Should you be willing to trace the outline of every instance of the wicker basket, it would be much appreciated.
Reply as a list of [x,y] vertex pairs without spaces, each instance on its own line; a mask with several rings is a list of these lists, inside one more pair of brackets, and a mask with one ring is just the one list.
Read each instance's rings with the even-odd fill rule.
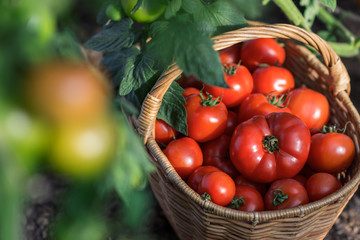
[[[348,124],[347,133],[354,140],[356,147],[356,156],[351,167],[338,176],[344,184],[340,190],[318,201],[294,208],[274,211],[250,212],[239,211],[219,206],[209,201],[205,201],[182,180],[171,165],[154,139],[154,124],[163,96],[171,84],[182,72],[175,64],[169,67],[168,71],[163,74],[149,93],[143,104],[141,113],[137,120],[138,132],[142,136],[156,166],[158,170],[150,176],[151,187],[158,201],[179,238],[184,240],[197,239],[323,239],[326,235],[358,187],[360,179],[359,160],[360,116],[349,98],[350,86],[350,80],[344,65],[336,54],[325,41],[315,34],[291,25],[281,24],[273,25],[255,25],[226,33],[213,38],[215,50],[219,50],[244,41],[259,38],[276,38],[284,43],[287,56],[285,65],[295,76],[298,86],[305,86],[321,92],[328,98],[331,108],[331,122],[342,127],[348,121],[352,122]],[[319,52],[322,57],[321,62],[304,44],[309,45]]]

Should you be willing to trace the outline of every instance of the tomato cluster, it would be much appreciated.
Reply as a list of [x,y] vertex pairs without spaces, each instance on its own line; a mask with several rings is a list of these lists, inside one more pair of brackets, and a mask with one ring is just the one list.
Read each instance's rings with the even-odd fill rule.
[[257,39],[230,47],[219,52],[219,56],[224,68],[224,78],[229,88],[208,85],[193,77],[183,77],[178,81],[184,89],[185,106],[187,114],[188,135],[174,134],[175,130],[168,126],[167,135],[171,136],[166,144],[161,138],[164,134],[155,129],[155,138],[164,148],[164,152],[174,168],[189,186],[203,197],[219,205],[246,211],[278,210],[299,206],[322,198],[340,189],[343,185],[336,176],[350,166],[355,155],[355,148],[353,140],[343,132],[339,132],[335,127],[326,127],[330,122],[330,105],[325,95],[306,87],[295,87],[295,81],[291,72],[282,65],[286,58],[284,48],[273,39]]

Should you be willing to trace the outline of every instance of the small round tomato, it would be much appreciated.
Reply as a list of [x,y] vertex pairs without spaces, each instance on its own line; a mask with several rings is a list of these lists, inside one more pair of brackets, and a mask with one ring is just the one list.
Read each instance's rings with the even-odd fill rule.
[[320,172],[338,173],[348,168],[351,164],[355,155],[355,146],[353,140],[348,136],[342,133],[334,132],[330,132],[328,133],[319,133],[312,135],[311,140],[311,144],[309,156],[308,161],[308,165],[313,169]]
[[242,211],[252,212],[257,211],[263,211],[264,209],[264,201],[262,196],[257,190],[250,186],[244,185],[237,185],[236,188],[235,196],[234,198],[229,205],[230,208],[233,208]]
[[203,157],[204,161],[203,164],[205,165],[209,165],[214,166],[218,168],[228,174],[233,178],[236,178],[239,174],[239,173],[232,163],[229,156],[229,151],[230,141],[231,137],[227,135],[224,134],[219,137],[215,139],[205,143],[202,145]]
[[250,71],[254,71],[260,64],[264,64],[281,66],[285,60],[285,52],[284,48],[279,45],[274,39],[266,38],[259,38],[261,39],[256,39],[244,42],[241,51],[241,58],[242,64],[249,68]]
[[196,168],[188,178],[187,181],[187,183],[191,189],[192,188],[195,192],[198,192],[198,188],[201,181],[204,175],[208,173],[217,171],[221,171],[221,170],[213,166],[201,166],[197,168]]
[[187,179],[190,174],[197,168],[201,166],[203,162],[203,155],[201,149],[199,145],[196,141],[188,137],[184,137],[171,141],[163,151],[167,158],[181,178]]
[[140,7],[133,14],[132,11],[135,6],[137,2],[137,0],[121,0],[120,2],[123,9],[125,13],[135,21],[143,23],[147,22],[152,22],[158,18],[162,15],[166,8],[166,5],[162,2],[164,1],[156,0],[142,0]]
[[178,82],[180,86],[185,89],[185,88],[194,87],[192,88],[202,89],[203,87],[203,82],[202,82],[195,77],[193,75],[189,76],[182,75],[179,79],[176,80],[177,84]]
[[237,125],[237,114],[233,111],[228,110],[228,116],[227,125],[224,133],[229,136],[230,136],[234,133],[233,132]]
[[160,119],[157,119],[155,122],[155,139],[158,143],[162,145],[166,145],[171,141],[175,139],[178,135],[178,132],[168,124],[164,121]]
[[248,94],[252,92],[253,88],[253,79],[250,73],[246,67],[241,65],[233,64],[224,64],[224,78],[225,82],[230,88],[226,88],[205,84],[205,91],[216,97],[221,96],[223,103],[229,108],[234,107],[240,104],[244,97]]
[[272,183],[264,198],[265,206],[265,210],[275,210],[286,209],[295,207],[309,203],[309,197],[307,192],[305,188],[301,183],[296,180],[292,179],[279,179]]
[[315,129],[321,129],[325,125],[326,125],[330,117],[330,108],[329,103],[326,97],[322,94],[311,89],[305,88],[297,88],[289,92],[288,97],[288,107],[292,113],[302,119],[307,126],[310,130]]
[[310,148],[310,142],[311,138],[309,130],[299,118],[289,113],[272,113],[266,116],[259,115],[239,124],[236,128],[232,137],[230,145],[230,156],[231,160],[240,173],[251,180],[258,182],[268,183],[281,178],[289,178],[293,177],[300,172],[306,162]]
[[254,81],[253,92],[256,93],[273,94],[275,95],[284,93],[294,88],[295,86],[295,81],[293,76],[290,71],[285,68],[281,67],[273,66],[269,66],[267,67],[260,67],[256,69],[253,73],[253,83]]
[[184,98],[185,98],[190,95],[195,94],[200,94],[200,90],[194,87],[186,87],[188,88],[184,88],[184,93],[182,94]]
[[271,113],[276,112],[286,112],[290,113],[290,110],[286,106],[285,100],[283,96],[278,97],[269,95],[265,96],[264,94],[260,93],[253,93],[246,96],[240,105],[238,109],[238,113],[237,118],[238,118],[238,122],[242,122],[248,120],[254,116],[259,115],[265,116]]
[[216,204],[221,206],[225,206],[229,204],[235,196],[235,192],[236,188],[233,179],[227,174],[218,170],[217,172],[213,172],[205,174],[202,179],[199,185],[198,193],[205,199],[210,200]]
[[266,184],[262,183],[255,182],[248,179],[241,175],[241,176],[236,177],[235,182],[236,186],[241,185],[245,185],[250,186],[255,189],[263,196],[264,196],[267,190],[267,188]]
[[218,137],[225,131],[227,123],[227,119],[228,111],[225,105],[218,99],[214,99],[209,93],[206,98],[202,92],[199,94],[194,94],[186,97],[186,102],[185,107],[187,114],[188,136],[194,139],[199,142],[206,142],[214,139]]
[[342,185],[338,179],[334,176],[328,173],[326,173],[320,172],[313,175],[307,180],[306,184],[306,188],[311,202],[319,200],[335,192],[340,189]]
[[229,47],[219,51],[219,55],[221,63],[226,64],[231,63],[238,64],[240,60],[240,56],[241,46],[238,44],[236,44]]

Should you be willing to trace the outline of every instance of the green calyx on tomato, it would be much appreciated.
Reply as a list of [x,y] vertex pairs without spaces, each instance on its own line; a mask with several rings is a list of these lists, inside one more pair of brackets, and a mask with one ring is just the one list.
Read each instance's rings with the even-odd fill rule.
[[272,135],[268,135],[270,136],[265,136],[263,140],[263,145],[265,149],[266,149],[268,153],[272,154],[276,151],[279,151],[279,143],[277,137]]
[[235,75],[237,71],[237,69],[240,64],[236,65],[229,65],[225,64],[224,67],[224,72],[228,75]]
[[208,193],[205,192],[200,196],[205,200],[211,201],[211,197]]
[[[269,103],[277,107],[282,108],[286,108],[288,105],[291,98],[291,96],[288,100],[287,95],[288,94],[281,94],[280,97],[279,97],[275,95],[267,94],[267,96],[266,96]],[[285,101],[287,101],[286,105],[285,102]]]
[[133,19],[134,21],[142,23],[148,23],[152,22],[158,18],[162,15],[166,8],[166,6],[163,1],[159,0],[121,0],[120,3],[126,15]]
[[210,107],[218,105],[221,101],[220,96],[218,96],[218,97],[214,99],[212,95],[207,92],[205,92],[207,96],[206,99],[203,95],[203,93],[204,92],[200,91],[200,95],[202,102],[200,103],[204,106],[210,106]]
[[234,198],[231,202],[230,201],[229,208],[237,209],[237,211],[240,207],[245,205],[245,201],[243,197],[244,196],[239,196],[241,197],[234,197]]
[[288,196],[285,194],[284,193],[280,188],[278,188],[273,191],[274,198],[272,202],[274,206],[276,206],[282,203],[287,199],[288,199]]

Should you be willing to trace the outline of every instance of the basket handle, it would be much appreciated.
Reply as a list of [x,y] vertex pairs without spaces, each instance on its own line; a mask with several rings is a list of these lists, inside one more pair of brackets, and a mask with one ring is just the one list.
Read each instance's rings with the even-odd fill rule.
[[[213,48],[218,51],[244,41],[260,38],[270,38],[293,39],[308,45],[312,47],[320,53],[323,59],[324,64],[329,69],[330,80],[329,85],[335,95],[343,91],[350,93],[350,78],[346,69],[339,57],[329,45],[326,41],[321,38],[316,34],[295,26],[287,24],[278,24],[268,25],[251,22],[251,26],[228,32],[212,38],[214,42]],[[137,128],[138,132],[143,138],[145,144],[149,136],[154,135],[153,131],[157,113],[160,108],[162,99],[171,84],[183,71],[174,63],[161,76],[148,94],[143,103],[142,108],[137,123]]]

